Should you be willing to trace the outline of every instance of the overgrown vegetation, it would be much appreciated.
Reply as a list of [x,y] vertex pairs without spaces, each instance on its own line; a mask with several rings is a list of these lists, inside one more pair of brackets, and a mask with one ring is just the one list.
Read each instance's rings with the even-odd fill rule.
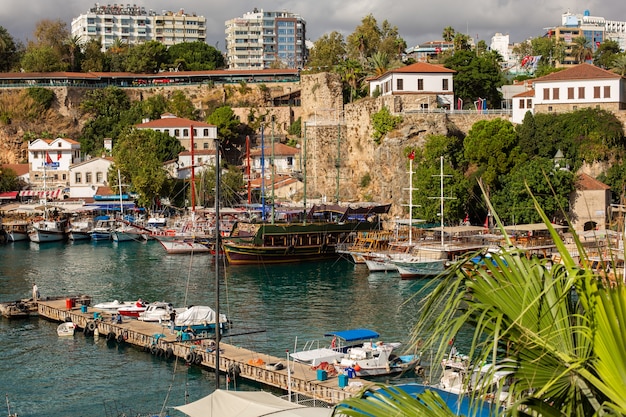
[[376,113],[372,114],[371,119],[372,127],[373,131],[372,136],[376,144],[379,145],[386,134],[396,128],[402,121],[402,116],[395,116],[390,113],[389,109],[385,106],[380,110]]

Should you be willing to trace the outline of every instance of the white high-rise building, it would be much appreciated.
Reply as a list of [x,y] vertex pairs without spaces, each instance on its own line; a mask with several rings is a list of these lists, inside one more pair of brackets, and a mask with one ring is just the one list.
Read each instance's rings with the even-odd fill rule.
[[253,12],[244,13],[243,17],[231,19],[225,22],[226,47],[228,69],[296,68],[301,68],[307,60],[306,35],[306,22],[298,15],[284,11],[280,12],[273,12],[254,9]]
[[134,45],[153,40],[158,41],[168,46],[184,42],[206,41],[206,18],[198,16],[194,13],[188,14],[181,9],[177,12],[163,11],[159,14],[155,11],[132,5],[115,4],[106,6],[96,3],[88,12],[73,19],[71,25],[71,36],[80,36],[83,43],[95,38],[102,46],[102,52],[107,50],[118,39],[129,45]]

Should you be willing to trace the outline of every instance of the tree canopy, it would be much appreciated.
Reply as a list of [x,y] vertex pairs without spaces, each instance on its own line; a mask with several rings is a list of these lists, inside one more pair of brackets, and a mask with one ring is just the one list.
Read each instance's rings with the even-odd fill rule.
[[192,71],[205,70],[213,70],[225,67],[225,61],[221,52],[204,42],[198,41],[193,42],[186,42],[173,45],[167,49],[167,53],[170,67],[176,70]]

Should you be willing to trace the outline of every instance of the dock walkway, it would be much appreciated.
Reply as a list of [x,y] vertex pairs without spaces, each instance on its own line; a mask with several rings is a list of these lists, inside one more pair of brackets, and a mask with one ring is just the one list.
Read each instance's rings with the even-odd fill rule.
[[[38,301],[38,313],[40,317],[59,322],[70,320],[83,330],[87,327],[88,333],[95,332],[101,337],[106,337],[107,341],[132,345],[152,354],[160,356],[166,359],[180,358],[188,363],[209,368],[214,370],[216,365],[213,340],[205,339],[181,341],[176,341],[176,335],[171,333],[168,328],[158,323],[145,322],[133,319],[126,319],[120,325],[111,321],[111,315],[89,306],[69,306],[68,300]],[[282,363],[283,359],[256,352],[220,341],[219,369],[231,378],[243,378],[263,384],[306,396],[333,405],[351,397],[368,383],[361,379],[352,379],[345,387],[340,387],[338,377],[318,378],[319,373],[307,365],[296,363],[288,368],[292,371],[290,376],[286,366],[281,369],[273,364]],[[102,318],[94,320],[99,312]]]

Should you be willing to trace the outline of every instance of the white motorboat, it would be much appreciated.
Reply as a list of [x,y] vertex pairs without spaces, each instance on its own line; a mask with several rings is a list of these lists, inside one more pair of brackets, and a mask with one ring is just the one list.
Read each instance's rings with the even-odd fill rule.
[[110,219],[106,216],[104,216],[108,218],[105,218],[97,220],[96,226],[91,230],[91,239],[94,241],[112,240],[112,231],[115,225],[115,221]]
[[24,221],[15,221],[11,222],[4,223],[4,229],[7,234],[8,241],[11,242],[24,241],[29,239],[28,232],[28,222]]
[[[176,315],[174,329],[177,330],[185,330],[190,329],[196,332],[215,331],[216,313],[212,308],[207,306],[193,306]],[[230,323],[225,314],[219,314],[219,324],[221,331],[230,328]]]
[[349,348],[345,355],[341,359],[338,363],[334,363],[335,369],[340,373],[348,374],[349,376],[366,377],[370,377],[396,374],[412,370],[421,363],[419,355],[410,355],[396,356],[393,352],[400,344],[386,344],[380,341],[375,343],[369,342],[365,342],[362,346]]
[[133,317],[137,318],[141,312],[145,312],[148,307],[148,303],[145,303],[141,298],[131,305],[118,308],[117,312],[122,316]]
[[30,240],[37,243],[52,242],[65,240],[67,236],[66,228],[67,220],[43,220],[33,224],[29,236]]
[[153,302],[148,305],[145,311],[139,313],[138,320],[149,322],[155,322],[170,321],[170,314],[175,311],[177,315],[187,309],[175,309],[171,303],[161,302]]
[[[338,363],[345,357],[349,349],[357,347],[361,347],[366,343],[373,343],[381,336],[373,330],[363,328],[329,332],[323,336],[333,338],[329,340],[313,340],[305,342],[305,346],[302,350],[291,353],[290,355],[295,361],[307,364],[313,366],[317,366],[324,362],[331,364]],[[390,344],[383,344],[394,348],[400,346],[400,343],[392,343]]]
[[101,303],[94,305],[93,308],[101,310],[108,313],[118,313],[119,308],[135,306],[135,302],[121,302],[117,300],[113,300],[115,301]]
[[73,336],[75,331],[76,325],[72,322],[62,322],[57,328],[57,332],[58,336]]
[[143,241],[147,240],[147,235],[148,233],[130,225],[120,225],[111,231],[111,236],[113,240],[117,242],[134,241]]
[[171,238],[158,236],[157,239],[166,251],[167,253],[172,254],[202,253],[211,253],[211,246],[208,239],[186,238]]

